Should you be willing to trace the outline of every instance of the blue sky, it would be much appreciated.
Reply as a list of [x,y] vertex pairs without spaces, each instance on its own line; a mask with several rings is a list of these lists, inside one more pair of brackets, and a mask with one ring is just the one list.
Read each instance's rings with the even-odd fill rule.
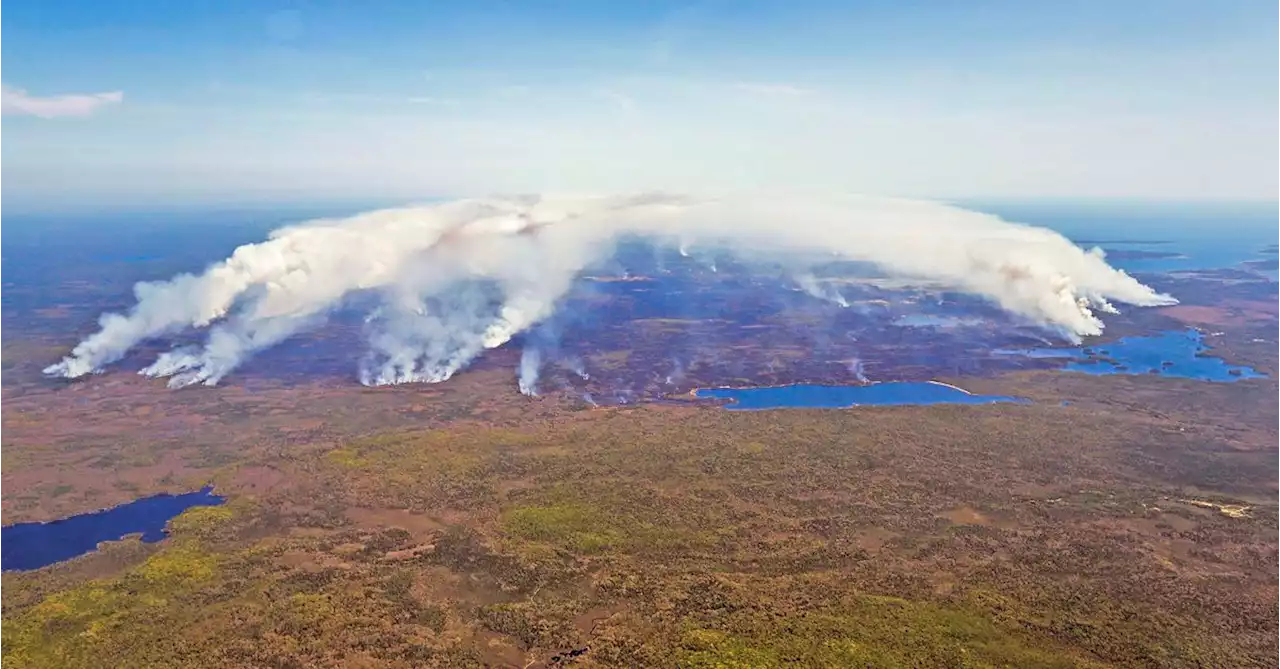
[[116,1],[10,0],[4,18],[3,194],[12,206],[37,208],[53,205],[375,198],[403,199],[518,191],[810,189],[943,198],[1036,198],[1276,199],[1277,193],[1277,7],[1275,1],[879,2],[271,2],[267,0]]

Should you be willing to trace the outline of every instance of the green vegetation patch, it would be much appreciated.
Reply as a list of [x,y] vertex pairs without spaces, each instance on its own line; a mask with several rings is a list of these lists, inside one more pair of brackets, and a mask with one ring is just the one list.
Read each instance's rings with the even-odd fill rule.
[[218,557],[197,547],[189,545],[180,545],[153,555],[135,570],[136,575],[150,583],[171,588],[178,588],[195,585],[211,580],[218,569]]
[[1061,668],[1072,667],[1099,667],[1103,665],[1036,644],[1018,634],[996,627],[991,621],[969,612],[890,597],[862,595],[844,603],[841,608],[790,615],[780,620],[775,616],[764,617],[752,612],[730,616],[713,627],[689,627],[681,637],[679,665],[685,667],[762,668],[786,666],[846,666],[891,668],[908,666]]
[[49,667],[104,666],[105,658],[127,651],[129,644],[142,641],[142,637],[164,635],[166,628],[163,619],[174,612],[173,602],[193,594],[219,574],[219,558],[191,544],[183,544],[164,549],[118,579],[92,581],[65,591],[52,594],[36,605],[14,616],[6,616],[3,626],[3,664],[7,667]]
[[226,506],[192,507],[169,522],[170,539],[159,550],[140,563],[113,578],[90,580],[48,595],[29,607],[15,612],[7,608],[3,626],[3,662],[5,667],[43,667],[114,666],[110,658],[126,657],[133,644],[160,643],[179,623],[199,614],[199,608],[189,605],[190,599],[209,595],[210,590],[225,578],[227,555],[210,550],[211,540],[232,532],[231,526],[241,517],[242,505],[234,503]]
[[360,456],[358,451],[354,448],[348,447],[344,447],[330,451],[326,456],[328,461],[336,465],[349,468],[358,469],[368,466],[369,460]]
[[623,522],[588,506],[575,503],[560,503],[542,506],[524,506],[515,508],[502,515],[502,529],[508,535],[529,540],[560,544],[564,544],[583,552],[598,552],[619,544],[624,540],[625,535],[620,526]]
[[583,554],[616,551],[632,554],[660,554],[669,556],[709,546],[717,539],[714,531],[698,514],[685,507],[669,505],[665,499],[646,486],[625,485],[608,480],[571,486],[557,485],[530,492],[523,500],[524,504],[506,509],[500,516],[500,529],[507,538],[551,545],[563,550]]
[[485,473],[494,456],[504,451],[534,444],[536,439],[522,432],[492,427],[465,427],[447,431],[422,431],[387,433],[353,440],[325,454],[327,462],[343,468],[359,469],[408,480],[428,475],[450,474],[465,475]]
[[168,528],[170,534],[180,538],[191,538],[200,539],[213,538],[220,533],[226,531],[235,518],[236,514],[235,510],[226,506],[201,506],[189,508],[178,516],[169,521]]

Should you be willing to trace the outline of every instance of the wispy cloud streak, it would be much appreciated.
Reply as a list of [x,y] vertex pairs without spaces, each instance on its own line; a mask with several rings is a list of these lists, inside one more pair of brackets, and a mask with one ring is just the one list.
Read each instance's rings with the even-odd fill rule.
[[34,116],[41,118],[74,117],[88,116],[104,106],[123,103],[124,95],[123,91],[115,91],[85,94],[67,94],[48,96],[35,96],[22,89],[12,87],[5,85],[0,90],[0,109],[4,115]]

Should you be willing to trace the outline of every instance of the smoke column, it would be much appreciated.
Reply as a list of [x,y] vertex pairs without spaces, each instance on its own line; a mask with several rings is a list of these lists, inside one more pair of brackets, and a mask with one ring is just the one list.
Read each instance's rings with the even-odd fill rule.
[[857,381],[864,383],[869,383],[868,379],[865,374],[864,366],[862,360],[858,358],[855,358],[848,361],[847,368]]
[[584,361],[580,358],[576,357],[572,357],[566,362],[569,369],[582,380],[590,380],[590,375],[586,370]]
[[806,273],[793,277],[797,284],[805,293],[813,297],[836,304],[842,308],[846,308],[850,306],[847,300],[835,289],[827,285],[821,284],[813,274]]
[[683,379],[685,372],[684,366],[679,359],[672,358],[673,368],[671,372],[667,374],[664,381],[666,385],[673,385]]
[[977,295],[1075,341],[1101,332],[1103,324],[1094,312],[1114,312],[1110,301],[1145,306],[1175,303],[1107,264],[1100,250],[1085,251],[1051,230],[1010,223],[989,215],[929,202],[850,196],[822,200],[745,197],[706,199],[649,194],[611,197],[527,197],[454,201],[436,205],[374,211],[345,219],[319,220],[274,231],[266,241],[245,245],[201,273],[135,285],[136,304],[127,313],[102,315],[99,330],[81,341],[66,358],[44,370],[48,375],[75,378],[103,369],[141,342],[192,329],[209,329],[203,346],[167,352],[140,373],[169,379],[170,386],[213,385],[253,354],[319,322],[354,292],[377,294],[381,305],[367,321],[368,350],[360,369],[360,380],[369,385],[444,381],[479,355],[550,316],[582,270],[610,256],[616,239],[638,236],[685,251],[691,246],[722,247],[737,253],[774,259],[802,277],[818,258],[869,262],[888,275]]
[[541,362],[541,354],[534,345],[530,344],[524,347],[518,369],[518,387],[522,394],[532,397],[537,395],[536,388]]

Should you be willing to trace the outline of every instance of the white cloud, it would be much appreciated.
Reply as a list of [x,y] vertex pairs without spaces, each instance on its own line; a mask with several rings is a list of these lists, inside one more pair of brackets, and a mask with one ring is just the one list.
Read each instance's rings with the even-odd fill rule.
[[0,88],[0,109],[4,115],[22,115],[49,118],[77,116],[88,116],[104,105],[118,104],[123,101],[124,95],[123,91],[116,91],[87,94],[67,94],[41,97],[28,94],[25,90],[10,87],[6,85]]

